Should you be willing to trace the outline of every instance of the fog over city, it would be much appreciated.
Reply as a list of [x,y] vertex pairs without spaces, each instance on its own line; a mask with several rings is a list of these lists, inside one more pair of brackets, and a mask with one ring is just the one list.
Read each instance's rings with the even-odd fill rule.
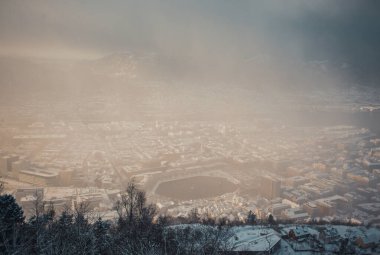
[[[116,229],[124,221],[132,225],[131,194],[140,194],[140,209],[146,201],[152,226],[160,226],[162,218],[170,218],[162,233],[178,232],[187,223],[194,232],[199,230],[195,223],[227,224],[233,234],[219,243],[231,245],[228,251],[241,252],[250,251],[254,254],[297,254],[302,251],[318,254],[373,254],[379,253],[380,191],[380,2],[369,0],[285,0],[246,1],[202,0],[183,1],[85,0],[52,1],[2,0],[0,6],[0,197],[11,195],[22,209],[24,224],[32,224],[41,202],[44,213],[53,207],[56,220],[71,212],[74,218],[81,212],[91,226],[96,221],[109,224]],[[92,254],[147,254],[152,247],[161,247],[164,251],[149,254],[175,254],[167,248],[166,240],[157,242],[157,246],[128,246],[119,250],[85,251]],[[0,242],[0,253],[13,254],[18,248],[9,248],[11,241],[3,238]],[[335,226],[335,238],[332,242],[323,229],[312,224]],[[297,239],[298,227],[307,232],[309,237]],[[202,254],[198,251],[184,249],[183,254]],[[227,251],[227,247],[215,246],[218,252]],[[49,254],[70,254],[58,249]]]

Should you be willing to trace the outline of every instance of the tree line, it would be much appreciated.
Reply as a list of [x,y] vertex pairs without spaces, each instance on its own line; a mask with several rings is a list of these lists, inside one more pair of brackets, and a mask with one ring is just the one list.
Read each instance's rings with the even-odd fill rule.
[[[40,196],[36,195],[33,216],[26,220],[23,211],[12,195],[2,193],[3,187],[0,181],[0,254],[90,254],[144,254],[155,255],[178,254],[230,254],[234,247],[233,241],[234,235],[231,231],[231,226],[242,225],[266,224],[276,229],[279,223],[289,224],[295,222],[278,222],[270,214],[266,220],[259,220],[251,210],[243,221],[229,221],[223,218],[217,220],[207,214],[201,216],[196,209],[192,210],[187,217],[176,218],[168,216],[159,215],[155,206],[147,203],[146,194],[132,180],[121,194],[120,199],[116,201],[114,208],[117,214],[116,220],[104,220],[100,217],[95,218],[89,218],[89,209],[87,203],[80,203],[71,208],[66,207],[62,213],[57,214],[53,205],[46,205]],[[319,222],[310,222],[316,224]]]
[[[158,215],[156,207],[152,204],[147,204],[145,192],[140,190],[134,182],[130,182],[115,204],[117,215],[115,220],[104,220],[100,217],[94,220],[88,218],[88,204],[84,203],[77,204],[73,209],[67,207],[61,214],[57,215],[54,206],[44,204],[41,198],[37,196],[34,206],[34,214],[30,219],[25,218],[23,210],[17,203],[15,198],[9,194],[0,194],[0,254],[152,254],[225,254],[233,248],[229,243],[232,234],[224,221],[217,222],[211,218],[202,220],[195,209],[188,217],[175,219],[167,216]],[[191,224],[185,223],[202,223],[202,227]]]

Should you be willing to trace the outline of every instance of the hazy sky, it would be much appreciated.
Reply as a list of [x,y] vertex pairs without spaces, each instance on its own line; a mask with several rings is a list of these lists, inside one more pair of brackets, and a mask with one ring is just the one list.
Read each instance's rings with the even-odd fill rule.
[[348,63],[367,76],[376,75],[380,66],[377,62],[380,58],[380,1],[372,0],[277,0],[254,1],[250,0],[229,1],[225,0],[159,1],[131,0],[67,0],[63,1],[45,0],[1,0],[0,5],[0,55],[9,55],[66,58],[96,58],[115,52],[153,52],[177,59],[191,61],[202,67],[223,65],[224,70],[241,68],[236,63],[247,61],[267,61],[284,66],[290,61],[316,61],[328,60],[339,64]]
[[[296,0],[278,1],[269,0],[261,1],[231,1],[215,0],[175,1],[113,0],[109,1],[99,0],[67,0],[63,1],[45,0],[1,0],[0,5],[0,45],[2,54],[62,55],[60,54],[92,56],[116,51],[139,50],[157,51],[172,54],[219,54],[223,52],[227,54],[245,54],[258,53],[261,48],[285,49],[313,57],[314,52],[322,58],[332,51],[348,55],[347,51],[360,51],[354,46],[373,47],[379,42],[380,1],[325,0],[305,1]],[[364,54],[367,49],[359,50]]]

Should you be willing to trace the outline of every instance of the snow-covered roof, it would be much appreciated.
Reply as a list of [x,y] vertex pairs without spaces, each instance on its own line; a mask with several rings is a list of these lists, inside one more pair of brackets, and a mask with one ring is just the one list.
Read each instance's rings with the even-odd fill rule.
[[258,252],[263,251],[267,251],[273,248],[273,246],[277,244],[281,239],[278,235],[273,229],[267,228],[260,228],[249,226],[242,227],[234,227],[231,231],[235,234],[230,240],[233,244],[233,251],[254,251]]
[[295,235],[298,237],[302,236],[311,235],[318,235],[319,232],[316,230],[307,226],[302,225],[298,226],[298,225],[296,226],[292,226],[284,228],[283,231],[284,232],[288,233],[293,230]]

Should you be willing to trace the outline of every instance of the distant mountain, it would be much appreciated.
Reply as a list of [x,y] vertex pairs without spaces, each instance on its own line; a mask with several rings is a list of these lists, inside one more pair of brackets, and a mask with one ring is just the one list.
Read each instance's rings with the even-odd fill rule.
[[123,52],[111,54],[95,60],[76,61],[0,57],[0,82],[2,95],[9,94],[25,93],[32,91],[63,93],[70,91],[91,91],[103,88],[133,86],[148,82],[157,81],[174,84],[180,83],[203,84],[233,84],[233,86],[243,86],[247,88],[264,89],[274,88],[280,91],[299,90],[319,89],[338,81],[344,84],[363,84],[367,85],[374,84],[379,80],[377,76],[365,77],[365,71],[351,63],[327,60],[299,61],[291,59],[281,59],[275,56],[256,56],[238,60],[227,59],[222,64],[213,59],[203,62],[190,57],[184,58],[161,55],[153,52]]

